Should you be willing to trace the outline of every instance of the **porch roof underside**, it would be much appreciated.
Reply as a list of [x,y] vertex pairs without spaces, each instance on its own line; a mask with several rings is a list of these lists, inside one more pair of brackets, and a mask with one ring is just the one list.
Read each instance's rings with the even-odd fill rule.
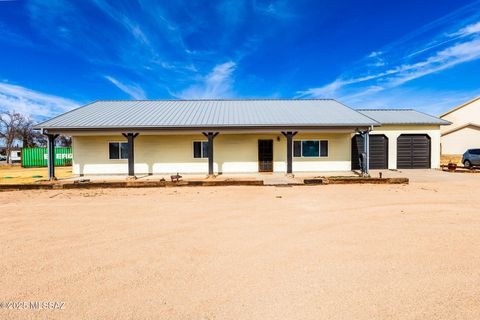
[[39,124],[35,128],[53,132],[70,131],[117,130],[235,130],[272,129],[284,130],[293,129],[348,128],[375,126],[380,125],[376,121],[334,100],[307,99],[273,100],[263,100],[248,99],[244,100],[161,100],[139,101],[98,101],[73,110]]

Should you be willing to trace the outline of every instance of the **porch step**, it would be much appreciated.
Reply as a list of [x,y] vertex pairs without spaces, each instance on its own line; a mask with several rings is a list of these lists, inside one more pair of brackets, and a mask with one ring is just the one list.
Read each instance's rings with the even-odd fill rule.
[[277,175],[266,176],[268,175],[260,177],[264,181],[264,185],[271,185],[269,186],[276,185],[299,185],[304,184],[292,177]]

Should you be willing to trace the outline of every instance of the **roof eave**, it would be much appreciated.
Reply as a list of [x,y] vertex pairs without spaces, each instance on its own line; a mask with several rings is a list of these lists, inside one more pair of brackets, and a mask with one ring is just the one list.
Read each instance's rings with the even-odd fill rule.
[[450,122],[447,121],[443,122],[417,122],[419,123],[405,122],[406,123],[398,122],[394,123],[386,122],[381,124],[382,126],[387,125],[449,125],[452,123]]
[[453,108],[446,112],[440,115],[439,114],[439,118],[441,118],[460,109],[469,105],[474,102],[478,100],[480,100],[480,96],[478,96],[458,106]]
[[247,130],[258,129],[275,129],[279,130],[296,129],[319,129],[352,128],[361,127],[380,126],[380,123],[353,123],[351,124],[330,124],[320,125],[316,124],[300,125],[291,124],[281,125],[241,125],[219,126],[214,125],[198,126],[133,126],[129,127],[122,126],[86,127],[45,127],[37,126],[33,128],[36,130],[49,131],[47,130],[56,131],[98,131],[102,130],[111,131],[150,130],[167,130],[171,131],[194,130],[239,130],[243,129]]

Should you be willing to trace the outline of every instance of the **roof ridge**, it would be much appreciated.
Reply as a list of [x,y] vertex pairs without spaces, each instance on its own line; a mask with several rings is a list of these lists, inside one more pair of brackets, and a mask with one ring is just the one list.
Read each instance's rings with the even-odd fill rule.
[[441,118],[460,109],[469,105],[477,101],[478,100],[480,100],[480,96],[478,96],[460,105],[453,108],[439,115],[439,118]]
[[412,108],[359,108],[353,110],[362,111],[415,111],[419,112],[418,111]]
[[95,102],[116,101],[120,102],[125,101],[131,102],[156,101],[337,101],[332,98],[274,98],[217,98],[215,99],[141,99],[137,100],[133,99],[102,99],[94,101]]

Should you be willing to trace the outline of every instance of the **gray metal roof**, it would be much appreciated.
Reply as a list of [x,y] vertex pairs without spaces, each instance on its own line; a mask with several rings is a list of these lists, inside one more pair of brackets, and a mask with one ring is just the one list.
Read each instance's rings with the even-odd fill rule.
[[236,128],[255,127],[309,127],[362,126],[379,125],[376,121],[334,100],[306,99],[238,99],[236,100],[188,100],[104,101],[97,101],[58,116],[37,125],[37,129],[108,129],[141,128],[175,129],[230,127]]
[[389,125],[393,124],[402,125],[447,125],[451,123],[445,120],[411,109],[355,109],[365,115],[369,117],[383,125]]

